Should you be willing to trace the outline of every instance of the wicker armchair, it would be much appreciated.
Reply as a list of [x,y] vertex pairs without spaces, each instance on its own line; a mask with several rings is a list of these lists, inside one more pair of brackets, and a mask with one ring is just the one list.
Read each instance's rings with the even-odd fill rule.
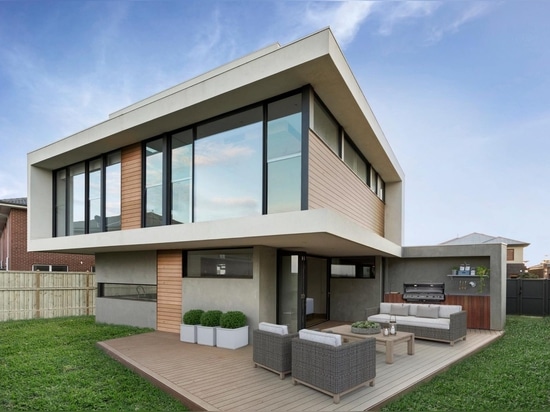
[[374,382],[376,374],[376,343],[375,338],[369,337],[368,338],[342,344],[341,346],[333,346],[298,338],[292,339],[292,374],[293,384],[300,383],[332,396],[334,403],[339,403],[340,396],[366,385],[374,386]]
[[280,379],[284,379],[286,374],[291,373],[291,345],[292,339],[299,335],[296,333],[282,335],[257,329],[253,331],[253,361],[255,367],[259,366],[266,369],[279,374]]

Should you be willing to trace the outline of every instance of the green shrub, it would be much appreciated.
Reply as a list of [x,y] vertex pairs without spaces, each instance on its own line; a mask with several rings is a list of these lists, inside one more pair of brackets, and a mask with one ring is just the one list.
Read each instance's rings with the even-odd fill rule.
[[206,326],[213,327],[220,326],[220,320],[222,313],[220,310],[210,310],[203,313],[200,319],[200,323],[202,326]]
[[243,312],[239,311],[229,311],[221,315],[220,321],[220,325],[222,328],[233,329],[239,328],[247,325],[247,317]]
[[189,325],[196,325],[200,324],[201,320],[201,316],[203,315],[204,311],[200,309],[192,309],[183,314],[183,323]]

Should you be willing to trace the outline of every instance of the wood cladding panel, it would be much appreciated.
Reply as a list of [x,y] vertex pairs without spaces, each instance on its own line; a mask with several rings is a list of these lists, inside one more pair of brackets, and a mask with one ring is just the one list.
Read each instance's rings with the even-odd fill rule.
[[141,145],[140,143],[123,148],[121,154],[121,180],[122,184],[121,193],[121,226],[122,230],[140,228],[141,224],[141,169],[142,165],[141,158]]
[[309,184],[308,197],[309,209],[326,208],[336,210],[361,225],[384,237],[384,203],[348,168],[346,164],[333,153],[314,133],[310,131],[309,142]]
[[170,250],[166,251],[157,251],[157,330],[161,331],[179,333],[182,314],[182,252],[179,250]]
[[[467,327],[471,329],[490,329],[490,296],[460,295],[446,295],[445,302],[440,304],[447,305],[461,305],[463,309],[467,312]],[[406,302],[402,298],[402,294],[398,293],[394,294],[384,294],[384,302],[395,303],[402,303]]]

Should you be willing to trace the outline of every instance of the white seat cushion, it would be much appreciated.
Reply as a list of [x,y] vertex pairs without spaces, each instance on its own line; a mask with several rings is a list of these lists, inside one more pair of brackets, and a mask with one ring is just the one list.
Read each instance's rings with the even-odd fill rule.
[[288,326],[286,325],[281,325],[264,322],[260,322],[259,325],[259,330],[265,331],[281,335],[287,335],[288,333]]
[[299,330],[299,338],[302,339],[316,342],[326,344],[332,346],[341,346],[341,335],[337,334],[315,331],[305,329]]

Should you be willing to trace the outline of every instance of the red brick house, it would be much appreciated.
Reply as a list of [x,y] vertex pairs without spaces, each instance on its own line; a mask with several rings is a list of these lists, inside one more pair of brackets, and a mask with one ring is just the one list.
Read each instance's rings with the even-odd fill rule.
[[42,252],[27,252],[27,198],[21,198],[10,199],[0,200],[0,270],[21,271],[33,271],[38,270],[43,271],[80,272],[93,271],[95,263],[95,257],[91,255]]

